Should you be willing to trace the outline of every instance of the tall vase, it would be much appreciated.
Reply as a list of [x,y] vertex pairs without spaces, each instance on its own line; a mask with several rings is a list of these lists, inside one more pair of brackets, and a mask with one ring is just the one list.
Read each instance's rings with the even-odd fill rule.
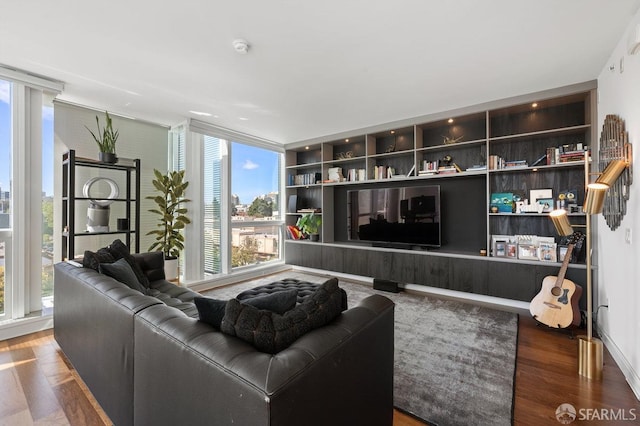
[[164,262],[164,266],[165,278],[166,280],[174,282],[178,282],[179,278],[179,260],[176,256],[176,258],[165,258]]

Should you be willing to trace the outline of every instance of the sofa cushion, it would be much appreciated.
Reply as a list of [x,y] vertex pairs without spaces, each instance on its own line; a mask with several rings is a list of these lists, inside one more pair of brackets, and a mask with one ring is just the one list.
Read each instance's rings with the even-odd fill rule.
[[106,248],[102,248],[95,252],[87,250],[84,252],[83,261],[83,267],[89,268],[99,272],[99,265],[102,263],[112,263],[116,260]]
[[[294,288],[260,296],[244,300],[240,303],[251,305],[257,309],[270,311],[281,315],[295,307],[297,298],[297,292]],[[194,302],[198,311],[200,321],[204,322],[217,328],[220,328],[228,301],[205,297],[195,297]]]
[[332,278],[324,283],[311,295],[300,304],[282,315],[257,308],[241,302],[236,299],[232,299],[227,303],[224,316],[221,325],[222,332],[239,338],[248,342],[261,351],[269,353],[277,353],[291,345],[297,339],[309,331],[327,324],[337,317],[343,310],[343,297],[336,278]]
[[125,259],[120,259],[112,263],[99,263],[99,272],[109,276],[125,284],[131,288],[139,291],[144,294],[146,290],[139,282],[134,272]]
[[143,287],[148,288],[149,286],[149,281],[147,277],[138,263],[132,255],[130,254],[129,249],[120,239],[115,239],[107,248],[108,250],[114,258],[116,260],[123,258],[129,264],[133,271],[139,282]]

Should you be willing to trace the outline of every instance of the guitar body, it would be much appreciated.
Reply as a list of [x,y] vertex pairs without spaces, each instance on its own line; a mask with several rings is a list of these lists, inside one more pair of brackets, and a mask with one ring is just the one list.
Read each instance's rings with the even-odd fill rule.
[[559,281],[557,276],[546,276],[543,281],[541,290],[530,303],[530,311],[533,317],[538,321],[552,328],[566,328],[572,325],[579,326],[581,322],[581,317],[578,304],[582,293],[582,288],[566,278]]

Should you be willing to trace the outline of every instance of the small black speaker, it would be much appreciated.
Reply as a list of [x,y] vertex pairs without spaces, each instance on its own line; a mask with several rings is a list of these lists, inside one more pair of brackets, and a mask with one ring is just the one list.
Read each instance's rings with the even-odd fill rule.
[[401,292],[397,282],[388,280],[376,279],[374,278],[373,284],[373,288],[377,290],[385,291],[395,293]]

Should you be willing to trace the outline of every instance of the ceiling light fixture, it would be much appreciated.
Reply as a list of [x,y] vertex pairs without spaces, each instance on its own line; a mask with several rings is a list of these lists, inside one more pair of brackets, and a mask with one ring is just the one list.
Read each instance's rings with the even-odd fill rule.
[[233,46],[236,52],[240,54],[247,54],[249,49],[249,44],[246,40],[242,39],[237,39],[233,41]]
[[531,106],[534,108],[535,108],[539,105],[538,104],[534,102]]
[[345,138],[345,142],[348,143],[349,141],[348,137],[346,140]]
[[453,123],[454,119],[453,121],[453,118],[449,118],[448,121],[449,124]]
[[196,115],[201,116],[205,116],[209,117],[212,115],[209,113],[197,111],[191,110],[189,112]]

